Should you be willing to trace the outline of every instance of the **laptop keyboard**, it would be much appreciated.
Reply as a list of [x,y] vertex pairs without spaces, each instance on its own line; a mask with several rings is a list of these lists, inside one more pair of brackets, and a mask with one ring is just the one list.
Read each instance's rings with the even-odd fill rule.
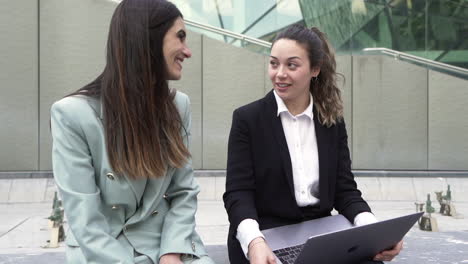
[[294,264],[294,263],[298,256],[304,246],[304,244],[300,245],[285,248],[276,250],[274,251],[273,252],[283,264]]

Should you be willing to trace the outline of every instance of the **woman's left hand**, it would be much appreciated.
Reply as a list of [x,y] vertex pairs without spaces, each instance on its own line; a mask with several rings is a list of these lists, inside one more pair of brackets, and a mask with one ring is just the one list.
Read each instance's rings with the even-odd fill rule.
[[183,262],[181,260],[181,255],[177,253],[171,253],[163,255],[160,259],[160,264],[183,264]]
[[400,241],[391,249],[383,251],[377,254],[373,259],[375,261],[390,261],[399,254],[403,247],[403,241]]

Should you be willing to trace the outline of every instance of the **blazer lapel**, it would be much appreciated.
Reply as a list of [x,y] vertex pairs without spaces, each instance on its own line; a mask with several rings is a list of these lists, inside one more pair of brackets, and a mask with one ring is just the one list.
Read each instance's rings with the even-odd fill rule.
[[316,135],[317,144],[319,161],[319,188],[320,206],[321,210],[329,202],[326,202],[328,198],[329,180],[328,181],[329,156],[330,136],[329,129],[320,123],[318,118],[318,114],[314,105],[313,110],[314,116],[313,116]]
[[142,219],[154,212],[159,204],[161,199],[164,199],[164,193],[167,189],[171,181],[174,169],[170,168],[168,172],[164,177],[156,178],[152,178],[147,180],[145,186],[147,188],[140,193],[144,195],[141,198],[140,206],[133,216],[128,220],[127,224],[131,224],[139,222]]
[[272,90],[267,94],[266,99],[267,110],[266,112],[272,128],[274,136],[279,146],[281,158],[285,172],[286,177],[291,193],[294,198],[294,186],[292,172],[292,166],[288,148],[281,121],[280,117],[277,115],[277,111],[278,107]]
[[128,177],[124,177],[127,181],[131,188],[134,194],[138,205],[140,204],[141,200],[142,197],[145,191],[147,181],[147,177],[134,180],[129,179]]
[[[139,203],[141,199],[145,189],[147,180],[146,178],[136,179],[138,180],[132,180],[127,177],[123,177],[127,180],[126,181],[130,186],[134,194],[137,204]],[[103,122],[103,106],[102,101],[96,98],[88,97],[87,98],[89,104],[93,109],[96,113],[97,119],[98,117],[100,121],[103,126],[102,120]],[[110,164],[107,165],[110,167]],[[107,161],[107,156],[106,159]]]

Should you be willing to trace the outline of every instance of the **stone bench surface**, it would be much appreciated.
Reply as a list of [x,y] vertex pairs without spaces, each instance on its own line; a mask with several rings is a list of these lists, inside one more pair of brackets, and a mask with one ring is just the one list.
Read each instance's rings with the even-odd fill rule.
[[[390,263],[399,264],[409,264],[432,263],[442,264],[461,263],[468,263],[468,230],[452,232],[424,232],[414,228],[406,235],[405,240],[404,249],[398,257]],[[35,264],[40,263],[57,264],[61,264],[65,263],[65,252],[59,252],[58,253],[20,254],[0,254],[0,263],[5,264]],[[217,264],[228,264],[227,249],[225,245],[208,245],[207,250],[209,254]]]

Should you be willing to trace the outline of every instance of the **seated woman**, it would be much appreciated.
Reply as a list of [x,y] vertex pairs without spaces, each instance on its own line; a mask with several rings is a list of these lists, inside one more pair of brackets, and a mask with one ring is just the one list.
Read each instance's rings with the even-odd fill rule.
[[[279,34],[273,42],[268,72],[274,88],[264,98],[234,110],[228,146],[228,154],[226,191],[223,197],[230,223],[228,242],[229,257],[231,262],[237,264],[249,263],[275,263],[275,257],[265,240],[260,230],[291,224],[327,216],[334,208],[357,226],[377,221],[368,205],[362,198],[351,171],[351,163],[343,114],[343,105],[340,91],[336,83],[336,65],[333,51],[324,34],[316,28],[309,29],[299,25],[292,25]],[[398,254],[402,247],[401,241],[393,249],[382,252],[374,257],[374,261],[388,261]]]
[[107,48],[106,67],[96,80],[54,104],[51,109],[51,126],[53,141],[52,159],[54,176],[61,196],[70,229],[67,235],[67,263],[98,264],[107,263],[174,264],[187,263],[212,264],[198,235],[195,231],[195,216],[199,187],[194,180],[188,144],[191,115],[188,97],[182,93],[170,90],[167,81],[181,79],[182,62],[192,54],[186,44],[186,32],[181,12],[172,4],[164,0],[123,0],[117,7],[111,20]]

